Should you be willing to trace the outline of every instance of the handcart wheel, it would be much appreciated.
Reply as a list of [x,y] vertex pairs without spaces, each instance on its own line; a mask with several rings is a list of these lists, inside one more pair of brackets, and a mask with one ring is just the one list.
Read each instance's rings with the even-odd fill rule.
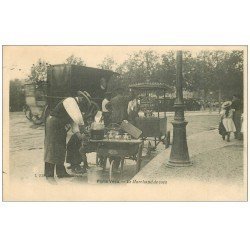
[[[113,159],[110,164],[109,175],[110,180],[112,180],[112,173],[115,165],[117,168],[118,169],[121,164],[121,166],[122,170],[119,171],[123,171],[124,159],[125,158],[119,158],[119,163],[116,161],[118,159]],[[118,164],[119,165],[116,165],[114,164]]]
[[109,179],[111,182],[112,178],[112,174],[113,162],[115,160],[111,161],[109,171]]
[[152,145],[151,147],[151,143],[152,142],[148,141],[147,151],[147,155],[150,156],[151,155]]
[[136,169],[136,173],[138,173],[140,171],[141,165],[142,151],[143,147],[143,143],[139,145],[139,147],[137,157]]
[[96,156],[96,165],[99,166],[100,166],[100,159],[97,153]]
[[121,161],[120,166],[121,164],[120,173],[120,178],[122,178],[123,173],[124,161],[124,157]]

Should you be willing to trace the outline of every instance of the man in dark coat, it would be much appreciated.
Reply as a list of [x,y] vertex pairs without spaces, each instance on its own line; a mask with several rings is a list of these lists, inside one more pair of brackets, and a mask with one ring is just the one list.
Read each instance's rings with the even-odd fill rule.
[[84,140],[85,135],[81,133],[81,129],[84,125],[82,113],[87,113],[91,104],[90,96],[87,92],[83,92],[79,91],[78,96],[74,98],[70,97],[66,98],[57,104],[55,108],[50,112],[50,114],[46,120],[45,129],[45,139],[44,156],[45,168],[44,173],[46,178],[54,178],[54,169],[56,166],[56,173],[58,178],[71,177],[66,171],[64,164],[65,160],[66,150],[66,141],[67,133],[66,126],[71,125],[72,130],[80,140]]
[[131,91],[130,96],[130,101],[129,101],[127,110],[128,116],[128,120],[131,124],[135,125],[136,121],[136,118],[139,117],[139,116],[138,112],[139,114],[140,105],[139,107],[140,102],[139,102],[137,94],[133,91]]
[[112,123],[122,124],[121,123],[122,121],[128,119],[128,115],[127,110],[129,99],[127,96],[125,96],[122,89],[117,89],[117,95],[111,99],[109,103],[106,105],[107,109],[111,111],[111,115],[110,119]]
[[[124,95],[124,91],[120,88],[116,90],[117,94],[117,95],[110,100],[110,102],[106,105],[107,109],[111,112],[111,118],[110,116],[111,123],[121,124],[123,120],[127,120],[128,118],[127,108],[128,108],[129,97]],[[120,162],[120,157],[113,157],[109,159],[112,163],[112,165],[114,170],[118,169]]]

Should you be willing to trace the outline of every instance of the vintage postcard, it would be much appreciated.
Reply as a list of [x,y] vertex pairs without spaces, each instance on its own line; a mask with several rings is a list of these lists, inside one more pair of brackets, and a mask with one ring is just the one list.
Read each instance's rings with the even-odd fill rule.
[[3,51],[3,201],[247,201],[247,63],[247,46],[78,46],[11,46],[5,45]]

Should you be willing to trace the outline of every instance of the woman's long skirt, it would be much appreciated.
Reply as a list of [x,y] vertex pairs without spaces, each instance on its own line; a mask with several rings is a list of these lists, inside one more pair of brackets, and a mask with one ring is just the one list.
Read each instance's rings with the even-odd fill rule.
[[222,121],[224,126],[226,130],[226,132],[235,132],[236,130],[235,125],[232,118],[224,118]]

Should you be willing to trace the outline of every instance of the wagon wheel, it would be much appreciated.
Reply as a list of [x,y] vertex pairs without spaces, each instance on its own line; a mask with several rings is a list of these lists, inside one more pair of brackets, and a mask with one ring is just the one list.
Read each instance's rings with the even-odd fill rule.
[[43,117],[45,123],[47,118],[50,114],[50,110],[48,106],[49,105],[46,105],[44,110],[43,113]]
[[32,121],[34,124],[35,125],[41,125],[44,121],[43,117],[38,115],[33,115],[32,117]]
[[137,174],[139,172],[141,167],[142,155],[143,143],[139,145],[138,154],[137,155],[136,170]]
[[34,115],[32,116],[32,120],[35,125],[40,125],[44,123],[49,114],[49,110],[48,105],[46,105],[43,110],[42,114],[40,115]]
[[26,117],[28,120],[32,120],[32,114],[31,110],[28,106],[26,107],[24,112]]

